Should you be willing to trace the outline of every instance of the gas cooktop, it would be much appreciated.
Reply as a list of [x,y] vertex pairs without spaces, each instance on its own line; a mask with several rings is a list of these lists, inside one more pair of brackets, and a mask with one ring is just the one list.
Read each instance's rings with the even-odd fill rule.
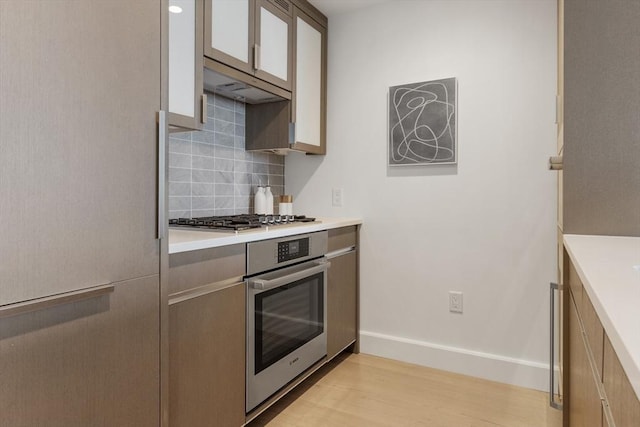
[[191,228],[211,230],[237,232],[271,226],[275,226],[295,223],[314,222],[316,218],[310,218],[303,215],[270,215],[243,214],[239,215],[190,218],[169,219],[169,226],[179,228]]

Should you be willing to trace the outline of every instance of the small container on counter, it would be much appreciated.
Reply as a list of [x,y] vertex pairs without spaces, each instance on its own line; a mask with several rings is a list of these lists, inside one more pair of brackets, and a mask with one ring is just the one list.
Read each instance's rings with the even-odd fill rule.
[[265,188],[261,186],[258,186],[254,199],[254,214],[267,214],[267,204],[266,197]]
[[266,215],[270,215],[274,214],[274,197],[271,191],[271,189],[269,185],[268,184],[265,190],[266,206]]
[[293,215],[293,208],[292,199],[293,201],[292,195],[282,195],[280,196],[279,197],[279,214],[282,215]]

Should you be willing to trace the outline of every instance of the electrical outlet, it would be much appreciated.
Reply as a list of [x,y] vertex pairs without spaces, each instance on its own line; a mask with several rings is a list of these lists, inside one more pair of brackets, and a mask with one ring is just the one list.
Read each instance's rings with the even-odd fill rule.
[[449,311],[456,313],[463,313],[463,293],[459,291],[449,291]]
[[336,188],[332,189],[332,205],[335,207],[342,207],[343,205],[343,189],[341,188]]

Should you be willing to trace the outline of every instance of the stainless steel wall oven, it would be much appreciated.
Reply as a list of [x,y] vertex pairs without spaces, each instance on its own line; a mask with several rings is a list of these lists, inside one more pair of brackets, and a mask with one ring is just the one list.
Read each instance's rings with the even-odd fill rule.
[[247,243],[247,361],[246,412],[250,411],[290,382],[326,355],[326,319],[327,269],[330,265],[323,256],[327,250],[327,231]]

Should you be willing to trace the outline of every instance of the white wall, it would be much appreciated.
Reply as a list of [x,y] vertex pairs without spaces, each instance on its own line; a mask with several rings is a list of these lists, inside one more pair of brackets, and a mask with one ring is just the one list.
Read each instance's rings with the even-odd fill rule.
[[[324,158],[291,154],[286,160],[286,192],[294,195],[295,212],[318,216],[360,216],[364,222],[361,233],[361,348],[364,352],[541,389],[546,389],[548,349],[548,282],[555,279],[556,175],[546,169],[547,158],[555,152],[556,0],[395,1],[332,17],[329,24],[328,124],[328,153]],[[458,166],[387,167],[387,95],[389,86],[450,77],[458,77]],[[464,291],[464,315],[448,313],[448,290]],[[331,207],[331,188],[344,188],[344,208]]]

